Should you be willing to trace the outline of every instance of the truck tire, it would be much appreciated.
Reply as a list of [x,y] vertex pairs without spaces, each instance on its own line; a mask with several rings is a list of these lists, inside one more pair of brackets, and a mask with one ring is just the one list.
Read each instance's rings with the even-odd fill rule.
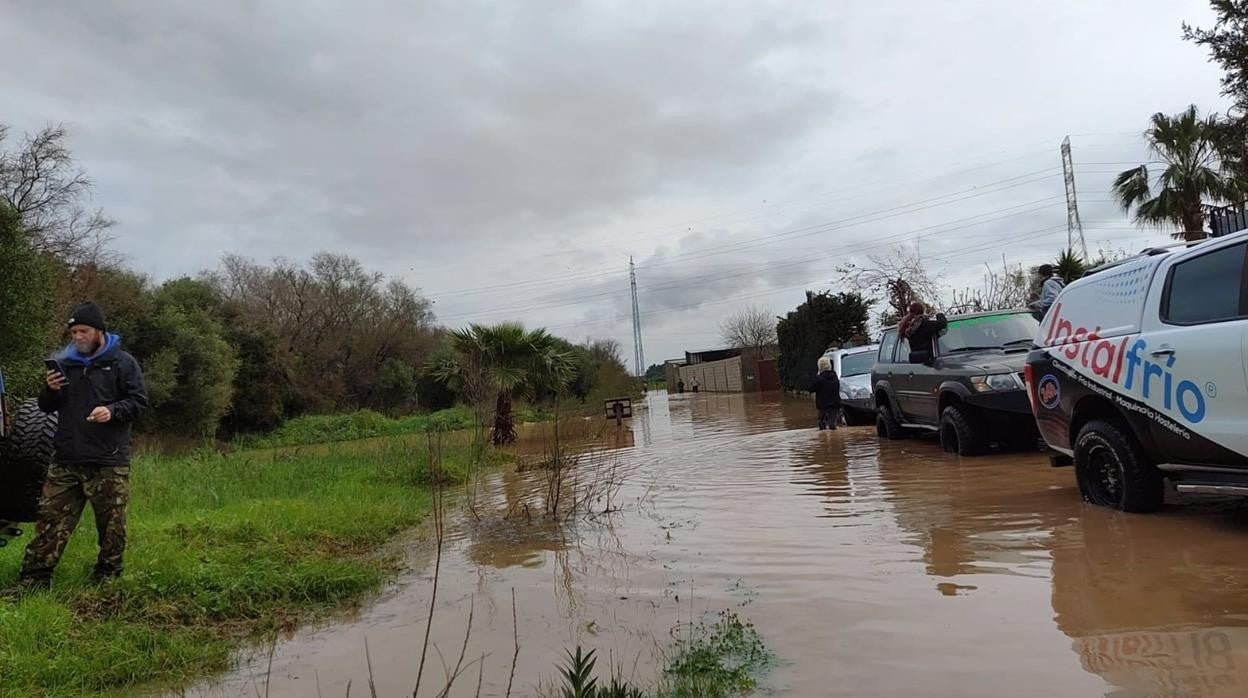
[[988,442],[981,422],[977,415],[963,406],[954,404],[945,408],[941,415],[939,435],[942,448],[945,452],[956,453],[961,456],[981,456],[988,450]]
[[1077,480],[1082,498],[1090,503],[1132,513],[1143,513],[1156,511],[1164,505],[1164,480],[1160,471],[1146,460],[1134,436],[1120,425],[1108,420],[1092,420],[1081,429],[1075,441],[1074,460]]
[[37,515],[38,503],[48,468],[54,458],[54,440],[57,423],[56,414],[47,414],[40,410],[35,400],[26,400],[19,405],[13,420],[13,428],[9,438],[0,445],[0,519],[12,521],[33,521]]
[[882,402],[877,410],[877,414],[876,427],[878,436],[892,440],[904,439],[910,436],[908,432],[900,423],[892,411],[890,405],[886,402]]

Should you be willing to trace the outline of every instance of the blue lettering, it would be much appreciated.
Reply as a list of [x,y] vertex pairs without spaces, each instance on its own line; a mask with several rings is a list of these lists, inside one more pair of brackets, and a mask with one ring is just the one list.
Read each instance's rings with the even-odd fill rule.
[[1127,375],[1123,385],[1126,390],[1131,390],[1133,386],[1135,369],[1137,365],[1141,363],[1139,352],[1148,345],[1143,339],[1137,339],[1127,354],[1127,362],[1128,366]]
[[[1192,423],[1198,423],[1203,420],[1206,412],[1206,405],[1202,391],[1191,380],[1183,380],[1178,385],[1177,389],[1178,407],[1185,419]],[[1188,409],[1185,398],[1188,394],[1194,398],[1195,405],[1192,409]]]
[[1159,377],[1163,375],[1163,368],[1159,365],[1146,361],[1144,365],[1144,377],[1142,393],[1143,398],[1147,400],[1150,395],[1151,378],[1155,376]]

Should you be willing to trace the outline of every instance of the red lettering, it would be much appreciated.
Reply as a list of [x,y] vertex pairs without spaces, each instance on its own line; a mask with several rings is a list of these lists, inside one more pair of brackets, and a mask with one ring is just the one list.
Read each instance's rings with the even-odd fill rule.
[[1079,328],[1074,334],[1071,340],[1071,343],[1065,351],[1067,358],[1074,360],[1079,354],[1079,345],[1084,339],[1085,328]]
[[1054,342],[1054,333],[1061,315],[1062,304],[1060,302],[1055,305],[1049,324],[1049,331],[1045,340],[1045,346],[1052,346]]
[[[1112,343],[1107,341],[1100,341],[1093,352],[1092,363],[1092,371],[1103,378],[1109,379],[1114,357],[1114,348]],[[1102,365],[1101,361],[1102,357],[1104,361]]]
[[1099,335],[1097,334],[1101,328],[1099,326],[1087,335],[1081,358],[1082,363],[1085,368],[1088,367],[1088,352],[1093,348],[1095,340],[1099,339]]

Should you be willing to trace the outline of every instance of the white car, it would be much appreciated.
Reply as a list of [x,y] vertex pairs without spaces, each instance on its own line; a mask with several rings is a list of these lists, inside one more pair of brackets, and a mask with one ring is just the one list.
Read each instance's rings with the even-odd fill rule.
[[1066,463],[1073,461],[1081,494],[1089,502],[1126,511],[1143,512],[1162,507],[1165,480],[1171,480],[1180,492],[1248,495],[1248,231],[1201,242],[1148,250],[1138,256],[1094,270],[1065,288],[1040,325],[1025,371],[1028,393],[1041,435]]
[[879,348],[878,344],[845,349],[829,350],[822,356],[830,359],[834,370],[839,375],[842,406],[842,411],[847,425],[873,424],[875,420],[875,410],[871,387],[871,370],[876,360]]

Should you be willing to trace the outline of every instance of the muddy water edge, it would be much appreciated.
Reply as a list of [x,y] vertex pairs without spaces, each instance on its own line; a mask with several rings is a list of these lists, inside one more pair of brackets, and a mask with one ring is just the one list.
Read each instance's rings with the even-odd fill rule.
[[[421,695],[436,695],[462,653],[468,666],[449,694],[475,696],[480,666],[483,696],[503,696],[511,676],[514,590],[520,649],[512,695],[527,696],[554,677],[565,650],[580,644],[642,683],[654,680],[665,650],[691,623],[729,609],[755,624],[780,661],[763,680],[767,693],[797,696],[1248,696],[1248,509],[1241,500],[1171,500],[1159,516],[1125,516],[1080,503],[1070,469],[1051,469],[1043,454],[997,454],[972,460],[946,455],[931,441],[881,442],[870,427],[817,432],[809,403],[772,396],[652,393],[627,430],[612,432],[576,467],[579,490],[594,488],[593,512],[556,523],[543,514],[548,482],[543,472],[492,473],[448,512],[440,580]],[[406,571],[374,601],[348,618],[302,630],[244,661],[235,673],[189,691],[203,696],[324,696],[367,695],[370,670],[379,696],[411,695],[429,614],[434,547],[424,535],[405,540]]]

